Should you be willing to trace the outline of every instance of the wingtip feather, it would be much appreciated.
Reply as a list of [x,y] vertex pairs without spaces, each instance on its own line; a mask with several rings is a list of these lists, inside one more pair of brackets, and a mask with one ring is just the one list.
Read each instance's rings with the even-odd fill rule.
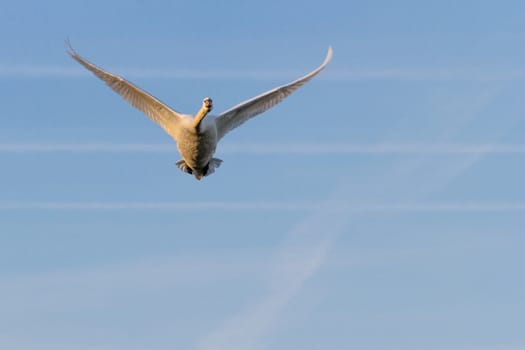
[[77,55],[75,50],[73,48],[71,44],[70,39],[69,37],[66,37],[65,42],[66,49],[68,54],[73,57]]
[[324,66],[330,62],[332,58],[333,54],[333,51],[332,46],[329,46],[328,49],[327,54],[323,63],[322,66]]

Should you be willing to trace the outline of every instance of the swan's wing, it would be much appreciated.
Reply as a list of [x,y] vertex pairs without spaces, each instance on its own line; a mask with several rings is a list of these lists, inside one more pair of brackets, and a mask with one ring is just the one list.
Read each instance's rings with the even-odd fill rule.
[[133,106],[144,113],[156,123],[162,127],[168,134],[175,138],[177,133],[176,130],[182,119],[181,114],[175,111],[151,95],[119,76],[108,72],[91,63],[77,54],[68,42],[68,52],[70,56],[94,74],[108,85],[111,89],[119,94]]
[[332,57],[332,48],[329,47],[325,60],[319,67],[308,74],[288,84],[275,88],[255,97],[241,103],[217,116],[215,120],[219,139],[223,137],[227,133],[240,125],[249,119],[265,111],[279,103],[296,90],[307,82],[324,69]]

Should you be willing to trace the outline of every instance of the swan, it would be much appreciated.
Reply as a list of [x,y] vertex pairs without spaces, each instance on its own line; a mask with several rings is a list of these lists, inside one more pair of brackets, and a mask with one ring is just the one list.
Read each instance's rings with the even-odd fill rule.
[[213,107],[213,100],[208,97],[204,98],[201,108],[194,116],[180,113],[176,111],[156,98],[120,76],[104,70],[78,55],[67,41],[67,51],[71,57],[99,78],[134,107],[143,112],[175,140],[179,153],[183,158],[175,163],[184,172],[193,175],[198,180],[213,173],[221,164],[223,160],[213,157],[218,143],[226,134],[256,115],[260,114],[279,103],[323,70],[332,58],[332,50],[330,46],[322,64],[314,70],[293,82],[277,87],[245,101],[214,117],[206,118]]

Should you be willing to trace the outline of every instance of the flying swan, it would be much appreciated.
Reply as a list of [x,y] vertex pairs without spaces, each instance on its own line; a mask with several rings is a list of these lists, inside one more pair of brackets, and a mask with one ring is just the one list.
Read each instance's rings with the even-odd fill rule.
[[194,116],[177,112],[148,93],[121,77],[106,71],[78,55],[68,42],[67,45],[70,56],[107,84],[114,91],[119,94],[133,106],[144,113],[167,132],[176,141],[178,150],[183,159],[175,163],[183,172],[194,175],[197,180],[214,173],[223,161],[213,157],[218,142],[230,131],[236,128],[251,118],[265,111],[279,103],[323,70],[332,58],[332,50],[330,46],[325,59],[319,67],[306,75],[290,83],[275,88],[241,103],[214,117],[205,118],[212,109],[212,99],[207,97],[203,100],[202,107]]

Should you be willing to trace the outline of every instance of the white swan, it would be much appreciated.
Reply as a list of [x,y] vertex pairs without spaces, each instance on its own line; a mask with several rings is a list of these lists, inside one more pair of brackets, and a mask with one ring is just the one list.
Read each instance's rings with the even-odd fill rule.
[[212,98],[205,98],[201,108],[195,116],[179,113],[141,89],[119,76],[108,72],[96,66],[78,55],[68,42],[68,53],[74,59],[101,79],[113,90],[119,94],[133,106],[141,111],[159,125],[176,141],[178,149],[183,159],[176,163],[179,168],[186,173],[193,174],[197,180],[214,172],[223,161],[213,157],[218,142],[223,136],[249,119],[276,105],[324,69],[332,57],[332,50],[330,46],[325,59],[319,67],[306,75],[290,83],[273,89],[241,103],[213,118],[205,118],[212,109]]

